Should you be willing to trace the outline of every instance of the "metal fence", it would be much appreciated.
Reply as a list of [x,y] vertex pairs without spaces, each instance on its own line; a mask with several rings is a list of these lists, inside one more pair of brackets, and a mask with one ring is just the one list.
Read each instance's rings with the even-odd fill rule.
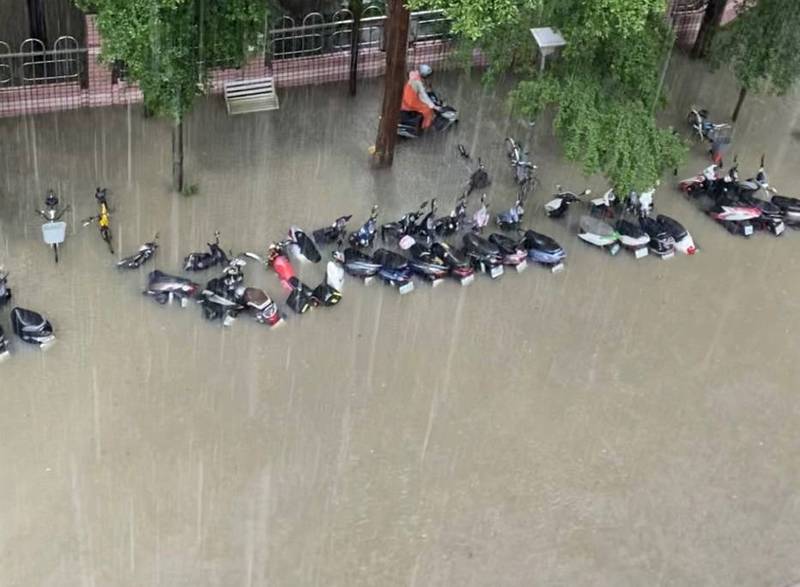
[[[103,106],[139,102],[142,98],[139,88],[125,79],[124,66],[103,64],[99,58],[101,41],[92,16],[86,15],[87,47],[81,47],[74,37],[59,37],[49,49],[36,39],[28,39],[15,49],[0,40],[0,117],[20,115],[90,106]],[[358,58],[357,77],[362,78],[380,76],[385,72],[384,34],[386,19],[380,6],[366,6],[358,30],[354,31],[353,14],[344,8],[327,17],[317,12],[306,15],[299,23],[289,17],[281,18],[267,34],[264,54],[258,54],[243,67],[236,69],[217,69],[212,72],[210,88],[212,92],[220,91],[226,81],[272,76],[277,87],[305,85],[348,80],[350,69],[352,35],[358,34]],[[453,50],[450,22],[441,11],[424,11],[411,14],[408,57],[409,68],[428,63],[440,69],[447,66]],[[707,0],[670,0],[669,16],[680,47],[691,47],[699,30]],[[735,0],[729,0],[729,13],[723,21],[734,17]],[[480,64],[483,58],[477,51],[472,58]]]
[[[357,77],[362,78],[382,75],[385,69],[385,33],[386,16],[378,13],[382,10],[372,6],[365,10],[360,22],[358,31],[354,31],[354,20],[349,10],[339,10],[327,19],[321,13],[312,13],[306,16],[298,26],[292,18],[284,17],[268,34],[267,55],[277,86],[303,85],[347,80],[349,76],[352,40],[354,34],[358,35],[357,44],[358,58]],[[441,11],[424,11],[411,14],[408,57],[409,65],[413,66],[425,62],[443,66],[452,51],[451,24]]]

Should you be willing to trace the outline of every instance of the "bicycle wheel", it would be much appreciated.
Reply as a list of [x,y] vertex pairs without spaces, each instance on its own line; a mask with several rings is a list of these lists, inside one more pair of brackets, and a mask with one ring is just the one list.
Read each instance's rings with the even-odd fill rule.
[[107,244],[110,252],[113,256],[114,252],[111,233],[109,228],[105,228],[101,230],[101,235],[103,239]]

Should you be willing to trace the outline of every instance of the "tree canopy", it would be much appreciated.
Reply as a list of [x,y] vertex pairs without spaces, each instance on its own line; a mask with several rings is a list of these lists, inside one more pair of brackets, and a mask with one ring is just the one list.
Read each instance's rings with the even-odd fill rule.
[[81,8],[94,10],[97,14],[97,23],[103,39],[102,56],[109,61],[119,60],[125,63],[127,76],[138,83],[143,93],[146,106],[150,111],[179,120],[190,108],[195,97],[204,91],[209,69],[222,64],[231,67],[240,66],[246,60],[248,47],[258,45],[265,26],[266,3],[262,0],[77,0]]
[[[663,96],[659,95],[661,69],[673,40],[666,22],[666,4],[664,0],[526,0],[500,12],[492,12],[494,0],[433,0],[433,6],[444,9],[455,21],[454,28],[476,42],[487,54],[489,63],[488,78],[492,79],[511,70],[521,78],[511,97],[513,106],[528,116],[535,117],[547,109],[555,110],[555,130],[569,158],[582,164],[586,173],[604,172],[615,187],[623,193],[631,189],[641,190],[652,186],[665,169],[675,167],[685,153],[685,145],[674,132],[657,127],[654,113],[657,106],[663,105]],[[549,65],[544,73],[536,72],[530,28],[548,26],[558,29],[567,42],[560,58]]]
[[800,4],[795,0],[748,0],[741,5],[737,18],[721,29],[716,38],[712,50],[712,62],[716,65],[729,64],[742,88],[750,91],[781,94],[786,93],[800,76]]

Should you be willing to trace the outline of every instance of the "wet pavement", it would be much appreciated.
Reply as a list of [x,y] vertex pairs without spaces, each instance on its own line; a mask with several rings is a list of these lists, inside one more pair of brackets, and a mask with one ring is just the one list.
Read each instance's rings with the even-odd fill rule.
[[[13,356],[0,367],[0,585],[102,586],[361,585],[595,585],[784,585],[800,577],[799,350],[800,299],[797,286],[799,233],[735,238],[694,209],[672,185],[707,164],[699,145],[677,177],[665,176],[655,206],[685,223],[702,249],[696,256],[670,259],[611,257],[578,241],[573,223],[546,219],[541,208],[556,184],[604,190],[602,178],[585,178],[564,160],[544,120],[533,129],[503,112],[504,92],[483,89],[475,79],[452,75],[441,81],[446,97],[461,110],[462,121],[454,133],[401,144],[392,171],[371,171],[366,153],[374,138],[380,85],[363,82],[356,102],[338,85],[281,92],[281,111],[229,118],[219,97],[199,102],[187,125],[187,176],[200,192],[188,198],[169,194],[170,133],[164,122],[143,118],[139,108],[98,109],[0,121],[0,263],[10,270],[15,303],[45,312],[57,328],[58,343],[44,354],[13,341]],[[350,212],[359,224],[376,201],[389,221],[434,195],[448,212],[468,174],[454,148],[459,141],[484,159],[495,182],[488,191],[494,212],[512,206],[515,191],[501,143],[510,133],[529,146],[542,183],[530,206],[525,224],[552,235],[568,249],[567,271],[554,275],[539,267],[461,288],[454,281],[433,289],[420,282],[410,295],[348,279],[340,306],[290,318],[282,329],[272,332],[242,317],[229,330],[203,320],[198,308],[161,307],[141,295],[147,270],[178,271],[184,255],[200,249],[218,228],[226,250],[261,250],[295,223],[312,230]],[[794,196],[799,126],[797,100],[751,97],[734,137],[744,177],[765,151],[773,185]],[[682,126],[687,105],[699,99],[723,120],[735,102],[736,91],[722,74],[704,77],[677,57],[667,80],[675,97],[666,118]],[[41,241],[35,210],[50,186],[73,208],[59,266]],[[93,193],[97,184],[109,187],[117,254],[111,256],[93,227],[80,228],[80,219],[95,213]],[[112,262],[160,231],[162,246],[152,265],[121,274]],[[247,281],[284,300],[276,277],[251,263],[246,268]],[[316,286],[324,267],[301,267],[303,279]],[[9,331],[7,306],[0,322]]]

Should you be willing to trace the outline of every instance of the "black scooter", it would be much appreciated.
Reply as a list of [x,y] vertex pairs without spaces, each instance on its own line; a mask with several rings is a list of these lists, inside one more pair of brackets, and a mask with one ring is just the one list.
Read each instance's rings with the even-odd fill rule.
[[420,219],[429,216],[431,212],[426,215],[426,210],[430,205],[432,211],[435,207],[435,200],[430,202],[426,200],[422,202],[417,210],[405,214],[397,221],[385,223],[381,226],[381,240],[385,243],[389,238],[395,241],[399,241],[406,236],[411,236],[418,231],[420,224]]
[[235,292],[239,303],[244,307],[246,312],[260,324],[264,324],[272,328],[280,326],[284,323],[286,316],[279,310],[277,305],[263,290],[256,288],[239,286]]
[[184,271],[202,271],[217,265],[228,265],[229,259],[219,244],[220,233],[217,231],[214,235],[216,240],[212,243],[207,243],[209,250],[208,252],[192,252],[184,259]]
[[456,201],[455,208],[451,211],[449,215],[438,218],[433,223],[433,230],[437,236],[449,236],[461,230],[466,218],[466,204],[467,196],[464,192]]
[[[458,122],[458,113],[456,109],[446,104],[433,92],[429,90],[428,95],[433,103],[440,109],[435,112],[432,127],[438,131],[442,131],[446,130]],[[423,134],[422,124],[423,120],[423,116],[420,112],[403,110],[400,114],[400,119],[397,130],[397,134],[401,137],[412,139],[417,138]]]
[[148,288],[142,293],[152,298],[158,303],[163,305],[174,300],[178,300],[181,306],[185,307],[190,299],[194,297],[200,287],[197,283],[185,278],[172,275],[157,270],[152,272],[148,276]]
[[7,282],[9,273],[0,268],[0,307],[1,307],[11,300],[12,294],[11,290],[8,286]]
[[408,249],[411,257],[409,265],[414,273],[420,276],[429,282],[435,287],[447,277],[450,272],[448,265],[441,259],[434,254],[428,246],[417,242]]
[[313,231],[312,235],[314,240],[318,246],[322,246],[339,241],[339,240],[345,236],[347,224],[352,217],[352,215],[346,215],[338,218],[330,225]]
[[8,350],[8,341],[3,330],[2,326],[0,326],[0,362],[6,359],[11,354]]
[[377,230],[377,220],[379,209],[378,205],[373,205],[369,219],[356,231],[350,234],[348,241],[351,246],[357,248],[365,248],[372,247]]
[[26,343],[39,345],[41,348],[45,348],[52,344],[55,340],[54,330],[50,322],[42,315],[34,311],[18,307],[14,307],[11,312],[11,320],[12,328],[16,335]]
[[381,248],[376,251],[373,256],[374,261],[380,264],[380,268],[377,275],[387,284],[397,288],[401,296],[414,290],[414,284],[412,280],[412,271],[406,258],[394,252]]
[[468,233],[463,236],[464,251],[466,255],[470,260],[474,268],[490,275],[492,279],[499,278],[503,273],[503,256],[498,246],[492,243],[478,235],[473,233]]
[[158,248],[158,242],[159,234],[156,233],[153,240],[145,243],[139,247],[138,251],[132,255],[124,258],[117,262],[116,266],[121,269],[135,269],[140,267],[152,258],[155,254]]
[[443,242],[434,242],[431,246],[431,251],[434,255],[442,260],[449,268],[451,276],[458,280],[462,286],[469,285],[474,279],[474,270],[469,259],[465,255]]
[[361,251],[354,248],[347,248],[343,251],[339,250],[333,252],[333,259],[342,266],[347,274],[362,279],[367,283],[377,274],[381,267],[371,256]]

